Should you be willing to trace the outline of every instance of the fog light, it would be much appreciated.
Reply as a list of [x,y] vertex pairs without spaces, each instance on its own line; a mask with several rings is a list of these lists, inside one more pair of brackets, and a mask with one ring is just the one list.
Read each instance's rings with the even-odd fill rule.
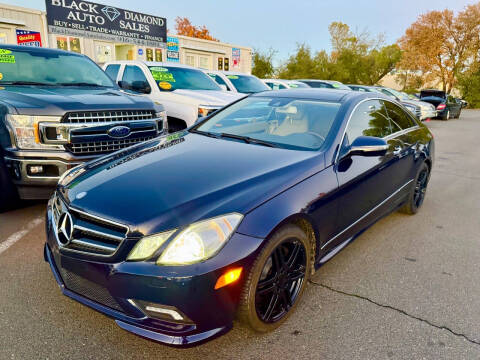
[[183,316],[180,315],[177,311],[170,309],[163,308],[152,306],[146,306],[145,310],[150,311],[148,312],[153,312],[161,314],[164,314],[168,315],[173,318],[173,319],[178,321],[183,320]]
[[218,278],[218,279],[215,286],[215,290],[219,289],[232,283],[236,282],[240,277],[242,272],[242,268],[237,268],[230,270]]
[[43,166],[39,165],[32,165],[30,166],[29,167],[29,173],[32,174],[40,174],[44,172],[44,170]]
[[152,318],[154,318],[167,321],[168,322],[178,323],[188,325],[194,324],[188,317],[175,307],[173,306],[164,305],[140,300],[135,300],[129,299],[128,302],[140,309],[146,315]]

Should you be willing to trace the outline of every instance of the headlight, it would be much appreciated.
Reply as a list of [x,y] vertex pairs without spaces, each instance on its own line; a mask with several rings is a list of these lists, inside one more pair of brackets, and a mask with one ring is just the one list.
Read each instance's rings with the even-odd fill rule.
[[167,115],[166,111],[159,111],[155,113],[155,117],[157,118],[159,122],[162,122],[162,127],[159,126],[159,130],[161,128],[164,130],[168,130],[168,126]]
[[50,145],[42,144],[40,139],[39,126],[39,122],[60,122],[61,118],[57,117],[45,116],[15,115],[7,115],[6,119],[9,123],[13,131],[17,147],[21,149],[63,149],[63,147],[58,145]]
[[146,237],[140,240],[135,246],[128,256],[127,260],[144,260],[149,258],[154,255],[154,254],[168,238],[174,234],[176,230],[166,232]]
[[180,233],[173,239],[160,257],[157,262],[158,265],[186,265],[202,261],[212,257],[225,245],[240,223],[243,217],[241,214],[234,213],[198,222],[191,225]]
[[199,105],[198,110],[198,117],[205,117],[216,111],[222,107],[220,106],[201,105]]

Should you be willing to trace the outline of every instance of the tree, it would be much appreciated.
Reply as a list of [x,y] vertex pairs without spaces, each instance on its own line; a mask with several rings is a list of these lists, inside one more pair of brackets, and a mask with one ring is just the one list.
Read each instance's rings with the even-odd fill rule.
[[477,63],[468,71],[460,75],[458,79],[458,86],[462,94],[464,100],[468,101],[470,107],[476,108],[480,107],[480,65]]
[[273,59],[277,51],[270,49],[266,52],[262,52],[256,49],[253,54],[253,61],[252,74],[262,79],[269,78],[274,74],[275,70],[273,63]]
[[175,23],[175,28],[178,35],[182,35],[196,38],[215,41],[220,41],[211,35],[209,30],[207,29],[205,25],[201,26],[195,26],[191,23],[189,19],[185,17],[178,17],[175,19],[176,25]]
[[480,20],[480,3],[468,6],[456,16],[451,10],[431,11],[422,15],[407,29],[405,35],[398,41],[403,52],[403,56],[400,65],[401,69],[420,71],[425,75],[425,80],[437,82],[441,84],[444,91],[450,93],[455,85],[458,75],[462,73],[468,64],[478,59]]

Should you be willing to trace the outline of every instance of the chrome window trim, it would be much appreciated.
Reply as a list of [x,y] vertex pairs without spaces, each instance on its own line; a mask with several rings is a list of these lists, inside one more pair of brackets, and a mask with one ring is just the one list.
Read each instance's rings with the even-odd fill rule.
[[329,244],[340,236],[358,223],[366,217],[372,213],[387,202],[401,191],[407,186],[413,182],[414,182],[414,179],[412,179],[398,189],[392,194],[385,199],[380,203],[370,210],[365,214],[358,219],[353,223],[339,233],[333,237],[321,247],[321,251],[322,250]]
[[[359,106],[365,102],[373,100],[387,101],[398,106],[396,103],[388,99],[377,97],[373,97],[371,98],[363,99],[355,105],[350,114],[344,129],[343,134],[339,143],[339,147],[336,153],[335,159],[333,163],[336,164],[338,163],[342,145],[344,141],[348,127],[352,118]],[[418,124],[414,126],[406,129],[401,130],[382,138],[388,140],[395,137],[402,135],[401,133],[405,133],[421,128]],[[391,121],[390,117],[387,112],[388,119]]]

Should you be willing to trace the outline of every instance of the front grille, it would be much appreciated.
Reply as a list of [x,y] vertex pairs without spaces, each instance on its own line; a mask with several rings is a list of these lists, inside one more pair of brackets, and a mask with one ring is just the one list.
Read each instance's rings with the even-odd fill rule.
[[[107,257],[113,255],[126,237],[129,230],[127,226],[108,220],[97,217],[66,206],[59,196],[55,195],[52,208],[53,216],[53,224],[58,243],[60,248],[65,250],[84,253],[92,255]],[[64,231],[69,232],[70,225],[62,231],[60,222],[63,222],[65,215],[70,215],[71,229],[71,234],[65,234]]]
[[155,114],[153,111],[145,110],[134,110],[132,111],[109,111],[87,112],[80,112],[70,113],[66,115],[62,121],[64,123],[78,124],[79,123],[93,123],[116,122],[120,122],[140,120],[146,120],[155,118]]
[[123,310],[121,307],[110,294],[107,289],[78,275],[63,268],[59,266],[59,271],[66,288],[78,294],[96,302],[102,305],[106,306],[115,310],[123,312]]
[[110,152],[126,148],[135,144],[149,140],[155,138],[155,136],[151,136],[149,137],[143,137],[131,139],[117,140],[102,141],[94,142],[76,143],[72,143],[65,145],[66,149],[73,154],[78,155],[91,154],[91,155],[103,153]]

